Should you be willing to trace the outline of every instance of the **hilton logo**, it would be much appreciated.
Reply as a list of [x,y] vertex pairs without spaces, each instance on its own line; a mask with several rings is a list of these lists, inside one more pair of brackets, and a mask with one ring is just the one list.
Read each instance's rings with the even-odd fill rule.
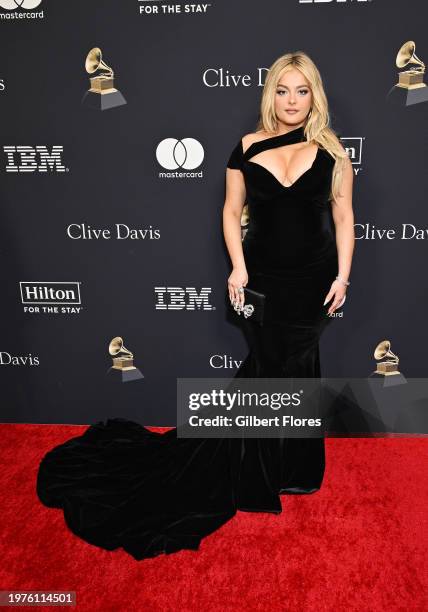
[[46,145],[37,145],[36,147],[20,145],[16,146],[6,145],[3,148],[7,158],[6,172],[15,173],[26,173],[39,172],[43,173],[52,172],[67,172],[70,170],[63,165],[62,160],[63,146],[54,145],[50,153]]
[[[350,159],[353,166],[361,166],[362,160],[362,151],[363,137],[341,137],[340,139]],[[354,167],[354,174],[357,176],[362,169],[361,167],[358,168]]]
[[190,287],[183,288],[179,287],[154,287],[157,301],[154,307],[158,310],[215,310],[215,307],[210,304],[208,299],[211,292],[211,288],[205,287],[201,288],[199,294],[196,288]]
[[24,307],[24,312],[35,313],[47,313],[51,314],[66,313],[77,314],[82,310],[81,304],[80,287],[80,282],[30,282],[20,281],[21,300]]
[[180,4],[175,0],[172,2],[164,1],[160,4],[155,0],[138,0],[139,4],[138,9],[140,15],[149,15],[153,16],[164,15],[168,15],[203,14],[207,14],[208,10],[210,10],[212,3],[188,3]]

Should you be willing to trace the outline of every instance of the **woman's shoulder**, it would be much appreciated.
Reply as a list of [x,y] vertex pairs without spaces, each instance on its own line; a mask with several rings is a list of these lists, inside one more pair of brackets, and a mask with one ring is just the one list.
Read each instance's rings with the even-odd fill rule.
[[259,131],[245,134],[239,139],[230,155],[227,167],[234,169],[241,169],[243,161],[243,157],[248,148],[253,144],[259,141],[263,140],[269,136],[263,131]]
[[241,139],[243,152],[245,152],[251,145],[255,143],[263,140],[269,136],[269,134],[262,130],[260,131],[244,134]]

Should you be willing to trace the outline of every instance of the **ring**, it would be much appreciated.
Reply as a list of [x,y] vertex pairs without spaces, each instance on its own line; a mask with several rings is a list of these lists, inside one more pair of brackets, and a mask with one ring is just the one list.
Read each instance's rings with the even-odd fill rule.
[[239,293],[243,293],[244,291],[243,287],[239,287],[238,290]]

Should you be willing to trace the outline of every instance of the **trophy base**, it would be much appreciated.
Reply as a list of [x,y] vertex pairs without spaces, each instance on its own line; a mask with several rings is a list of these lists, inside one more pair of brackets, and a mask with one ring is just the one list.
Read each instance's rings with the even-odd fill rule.
[[398,85],[394,85],[387,95],[387,101],[397,106],[406,107],[428,101],[428,86],[419,86],[412,89]]
[[116,368],[112,366],[107,372],[106,376],[111,380],[115,382],[128,382],[144,378],[144,377],[140,370],[134,367],[130,368]]
[[122,93],[114,88],[103,92],[87,90],[82,99],[82,105],[88,108],[102,111],[124,105],[127,103]]
[[382,387],[390,387],[407,383],[406,379],[402,373],[396,371],[392,372],[381,372],[375,371],[370,374],[369,378],[381,379],[383,382]]

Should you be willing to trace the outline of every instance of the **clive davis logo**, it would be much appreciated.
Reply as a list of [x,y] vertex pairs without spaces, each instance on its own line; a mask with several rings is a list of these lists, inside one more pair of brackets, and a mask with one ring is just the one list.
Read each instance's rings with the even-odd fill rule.
[[155,309],[160,310],[189,310],[193,311],[198,310],[215,310],[215,306],[212,306],[209,302],[209,295],[212,289],[208,287],[202,287],[199,292],[193,287],[188,287],[184,288],[178,287],[163,287],[159,286],[154,288],[156,297]]
[[80,313],[82,309],[80,291],[80,282],[56,282],[34,281],[20,281],[20,286],[21,300],[24,307],[24,312],[33,313],[60,314],[76,314]]
[[32,173],[36,172],[43,173],[54,172],[61,173],[68,172],[69,168],[65,167],[62,160],[63,146],[58,145],[54,145],[50,151],[46,145],[38,145],[34,147],[23,145],[4,145],[3,150],[7,157],[6,172],[11,173]]
[[0,11],[0,19],[12,20],[14,19],[31,18],[31,19],[44,17],[43,11],[37,12],[33,12],[33,9],[37,8],[41,4],[42,0],[0,0],[0,9],[10,12],[4,13]]
[[166,138],[159,143],[156,149],[156,157],[159,164],[170,172],[159,172],[159,178],[174,178],[203,177],[202,171],[195,172],[191,172],[200,166],[204,158],[204,150],[200,142],[193,138],[176,139],[174,138]]

